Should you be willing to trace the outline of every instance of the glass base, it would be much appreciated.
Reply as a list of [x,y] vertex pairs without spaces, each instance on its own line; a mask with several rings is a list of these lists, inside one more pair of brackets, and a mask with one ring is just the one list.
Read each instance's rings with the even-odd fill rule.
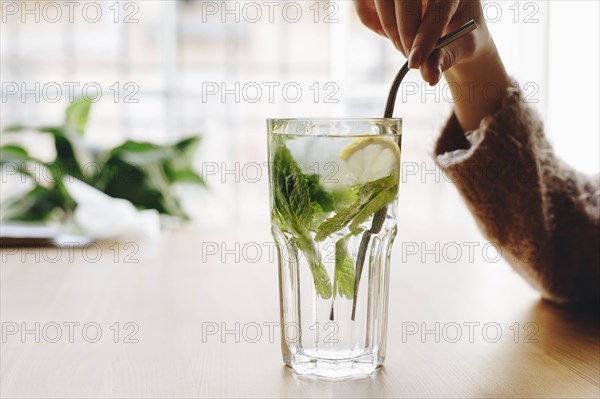
[[377,369],[383,365],[383,359],[374,354],[368,354],[351,358],[339,359],[325,359],[303,354],[290,355],[288,359],[284,358],[286,365],[290,367],[299,375],[308,375],[334,379],[354,378],[367,377],[374,373]]

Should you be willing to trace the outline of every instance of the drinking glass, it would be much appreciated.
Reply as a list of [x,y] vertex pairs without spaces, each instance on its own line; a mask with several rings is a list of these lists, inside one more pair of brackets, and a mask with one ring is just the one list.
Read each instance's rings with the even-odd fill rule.
[[272,231],[278,253],[278,261],[282,350],[284,362],[298,373],[337,378],[370,374],[385,361],[391,247],[396,234],[397,205],[400,163],[401,118],[378,119],[268,119],[269,178]]

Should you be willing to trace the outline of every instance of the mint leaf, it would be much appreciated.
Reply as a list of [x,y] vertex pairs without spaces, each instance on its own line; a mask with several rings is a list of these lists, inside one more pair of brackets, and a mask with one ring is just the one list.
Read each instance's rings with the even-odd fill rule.
[[335,245],[335,260],[334,283],[334,296],[336,292],[341,296],[350,299],[354,297],[355,272],[352,258],[347,249],[346,242],[350,236],[348,235],[337,241]]
[[274,207],[283,226],[288,225],[297,237],[304,235],[306,226],[310,223],[314,210],[311,205],[310,186],[308,179],[302,172],[285,145],[279,145],[274,156],[273,167],[273,183]]
[[357,211],[360,210],[360,199],[358,199],[356,203],[350,206],[339,211],[333,216],[325,221],[318,227],[317,232],[315,236],[315,241],[323,241],[325,238],[342,229],[351,222]]
[[353,234],[357,234],[361,232],[360,224],[367,220],[372,215],[394,200],[397,192],[397,184],[387,188],[374,196],[354,217],[349,227]]
[[332,294],[332,288],[329,276],[322,262],[321,261],[314,242],[309,236],[302,236],[297,238],[296,243],[299,249],[303,252],[307,259],[313,278],[315,284],[315,288],[319,296],[321,296],[324,300],[330,298]]
[[331,298],[332,288],[329,276],[321,260],[315,243],[309,234],[309,227],[318,208],[324,210],[329,208],[327,195],[320,186],[316,175],[305,175],[293,158],[288,148],[283,143],[278,143],[273,162],[272,173],[273,207],[281,228],[295,236],[297,247],[303,252],[308,261],[318,295],[325,299]]
[[320,241],[345,227],[352,222],[353,234],[359,233],[359,225],[365,220],[377,211],[382,208],[394,199],[397,191],[397,177],[393,175],[386,177],[367,183],[360,187],[357,197],[354,203],[340,210],[333,216],[322,223],[318,228],[315,240]]
[[371,198],[387,188],[397,185],[397,175],[389,175],[389,176],[373,181],[367,183],[360,187],[359,192],[359,196]]
[[316,202],[320,207],[322,211],[327,212],[332,212],[334,209],[334,199],[331,193],[330,193],[323,188],[319,181],[319,177],[316,173],[307,177],[310,187],[310,191],[311,201]]

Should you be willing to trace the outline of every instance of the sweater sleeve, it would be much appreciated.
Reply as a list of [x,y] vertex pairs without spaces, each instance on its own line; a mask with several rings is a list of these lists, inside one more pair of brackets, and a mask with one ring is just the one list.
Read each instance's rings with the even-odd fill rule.
[[598,178],[580,174],[559,160],[554,154],[551,146],[544,136],[542,123],[536,113],[524,103],[518,89],[510,88],[505,95],[501,107],[493,114],[483,119],[478,130],[463,132],[454,114],[450,117],[435,146],[435,160],[454,183],[487,239],[499,247],[506,261],[547,299],[563,304],[597,304],[600,297],[600,184]]

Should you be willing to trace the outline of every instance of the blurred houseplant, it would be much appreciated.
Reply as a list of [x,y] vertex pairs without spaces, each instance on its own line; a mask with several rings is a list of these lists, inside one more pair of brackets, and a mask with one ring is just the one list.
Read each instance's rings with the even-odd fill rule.
[[21,197],[11,199],[2,204],[2,220],[37,222],[52,220],[66,220],[77,207],[77,203],[66,188],[64,179],[75,178],[103,192],[111,197],[128,200],[139,210],[154,209],[163,215],[168,215],[183,219],[188,218],[172,188],[174,184],[182,182],[204,185],[204,180],[192,168],[193,159],[199,143],[199,136],[191,136],[170,145],[160,145],[146,142],[128,141],[114,148],[101,150],[90,145],[85,139],[85,131],[91,103],[80,97],[66,108],[64,123],[60,126],[34,128],[23,126],[15,126],[5,129],[4,133],[16,134],[22,131],[35,131],[53,136],[56,156],[52,162],[44,162],[31,156],[25,148],[11,144],[0,147],[0,166],[12,173],[18,173],[28,176],[34,183],[33,188]]

